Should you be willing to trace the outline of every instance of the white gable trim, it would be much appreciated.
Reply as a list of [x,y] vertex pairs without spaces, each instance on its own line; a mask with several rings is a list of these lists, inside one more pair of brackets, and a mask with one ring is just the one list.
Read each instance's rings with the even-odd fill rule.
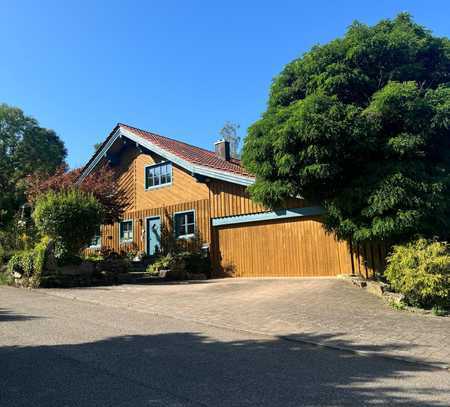
[[136,135],[131,131],[119,127],[95,158],[83,172],[77,182],[78,184],[93,171],[100,161],[106,154],[117,138],[126,137],[151,151],[176,164],[187,170],[193,174],[198,174],[207,177],[241,185],[247,186],[254,183],[254,179],[250,177],[242,176],[228,172],[215,169],[199,165],[193,164],[165,150],[151,142]]

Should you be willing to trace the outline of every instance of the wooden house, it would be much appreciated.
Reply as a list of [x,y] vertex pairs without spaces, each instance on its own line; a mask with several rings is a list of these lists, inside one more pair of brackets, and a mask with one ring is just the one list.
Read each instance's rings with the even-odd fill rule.
[[168,238],[186,242],[195,239],[200,242],[204,250],[209,250],[212,261],[212,274],[216,276],[231,275],[238,277],[263,277],[332,276],[357,272],[368,275],[372,272],[360,255],[345,242],[339,241],[325,231],[320,218],[322,211],[320,207],[308,206],[302,199],[293,199],[280,210],[270,211],[251,200],[246,188],[254,182],[254,177],[241,166],[239,160],[230,157],[229,144],[224,140],[215,143],[215,151],[210,151],[123,124],[118,124],[83,169],[79,182],[106,162],[114,169],[126,208],[121,221],[111,225],[103,225],[90,249],[108,248],[117,252],[132,250],[144,251],[149,255],[155,255]]

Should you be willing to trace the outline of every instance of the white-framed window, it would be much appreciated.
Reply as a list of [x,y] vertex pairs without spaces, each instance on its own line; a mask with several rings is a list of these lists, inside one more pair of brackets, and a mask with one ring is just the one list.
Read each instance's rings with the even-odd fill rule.
[[195,213],[194,209],[189,211],[174,213],[174,232],[176,238],[186,238],[193,237],[195,233]]
[[101,246],[101,231],[100,227],[99,227],[95,235],[92,239],[89,247],[92,248],[100,248]]
[[131,220],[125,220],[120,222],[119,226],[120,230],[120,241],[123,242],[129,242],[133,241],[133,221]]
[[172,183],[172,162],[164,162],[145,167],[145,189],[149,189],[158,187],[168,185]]

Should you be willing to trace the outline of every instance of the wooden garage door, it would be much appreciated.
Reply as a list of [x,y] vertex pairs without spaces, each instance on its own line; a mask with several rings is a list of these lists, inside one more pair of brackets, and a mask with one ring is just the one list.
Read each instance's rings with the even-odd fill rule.
[[351,273],[351,257],[349,253],[347,243],[337,241],[333,235],[326,233],[319,219],[313,218],[297,218],[288,220],[268,221],[222,226],[216,227],[214,231],[216,242],[215,253],[213,261],[220,271],[238,277],[262,277],[329,276]]

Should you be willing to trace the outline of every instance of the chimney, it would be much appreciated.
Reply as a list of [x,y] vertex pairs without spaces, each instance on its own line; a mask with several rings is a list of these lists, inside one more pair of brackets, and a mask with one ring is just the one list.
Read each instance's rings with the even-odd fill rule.
[[223,139],[220,140],[214,143],[215,147],[215,152],[218,157],[226,161],[230,161],[231,156],[230,151],[230,142]]

